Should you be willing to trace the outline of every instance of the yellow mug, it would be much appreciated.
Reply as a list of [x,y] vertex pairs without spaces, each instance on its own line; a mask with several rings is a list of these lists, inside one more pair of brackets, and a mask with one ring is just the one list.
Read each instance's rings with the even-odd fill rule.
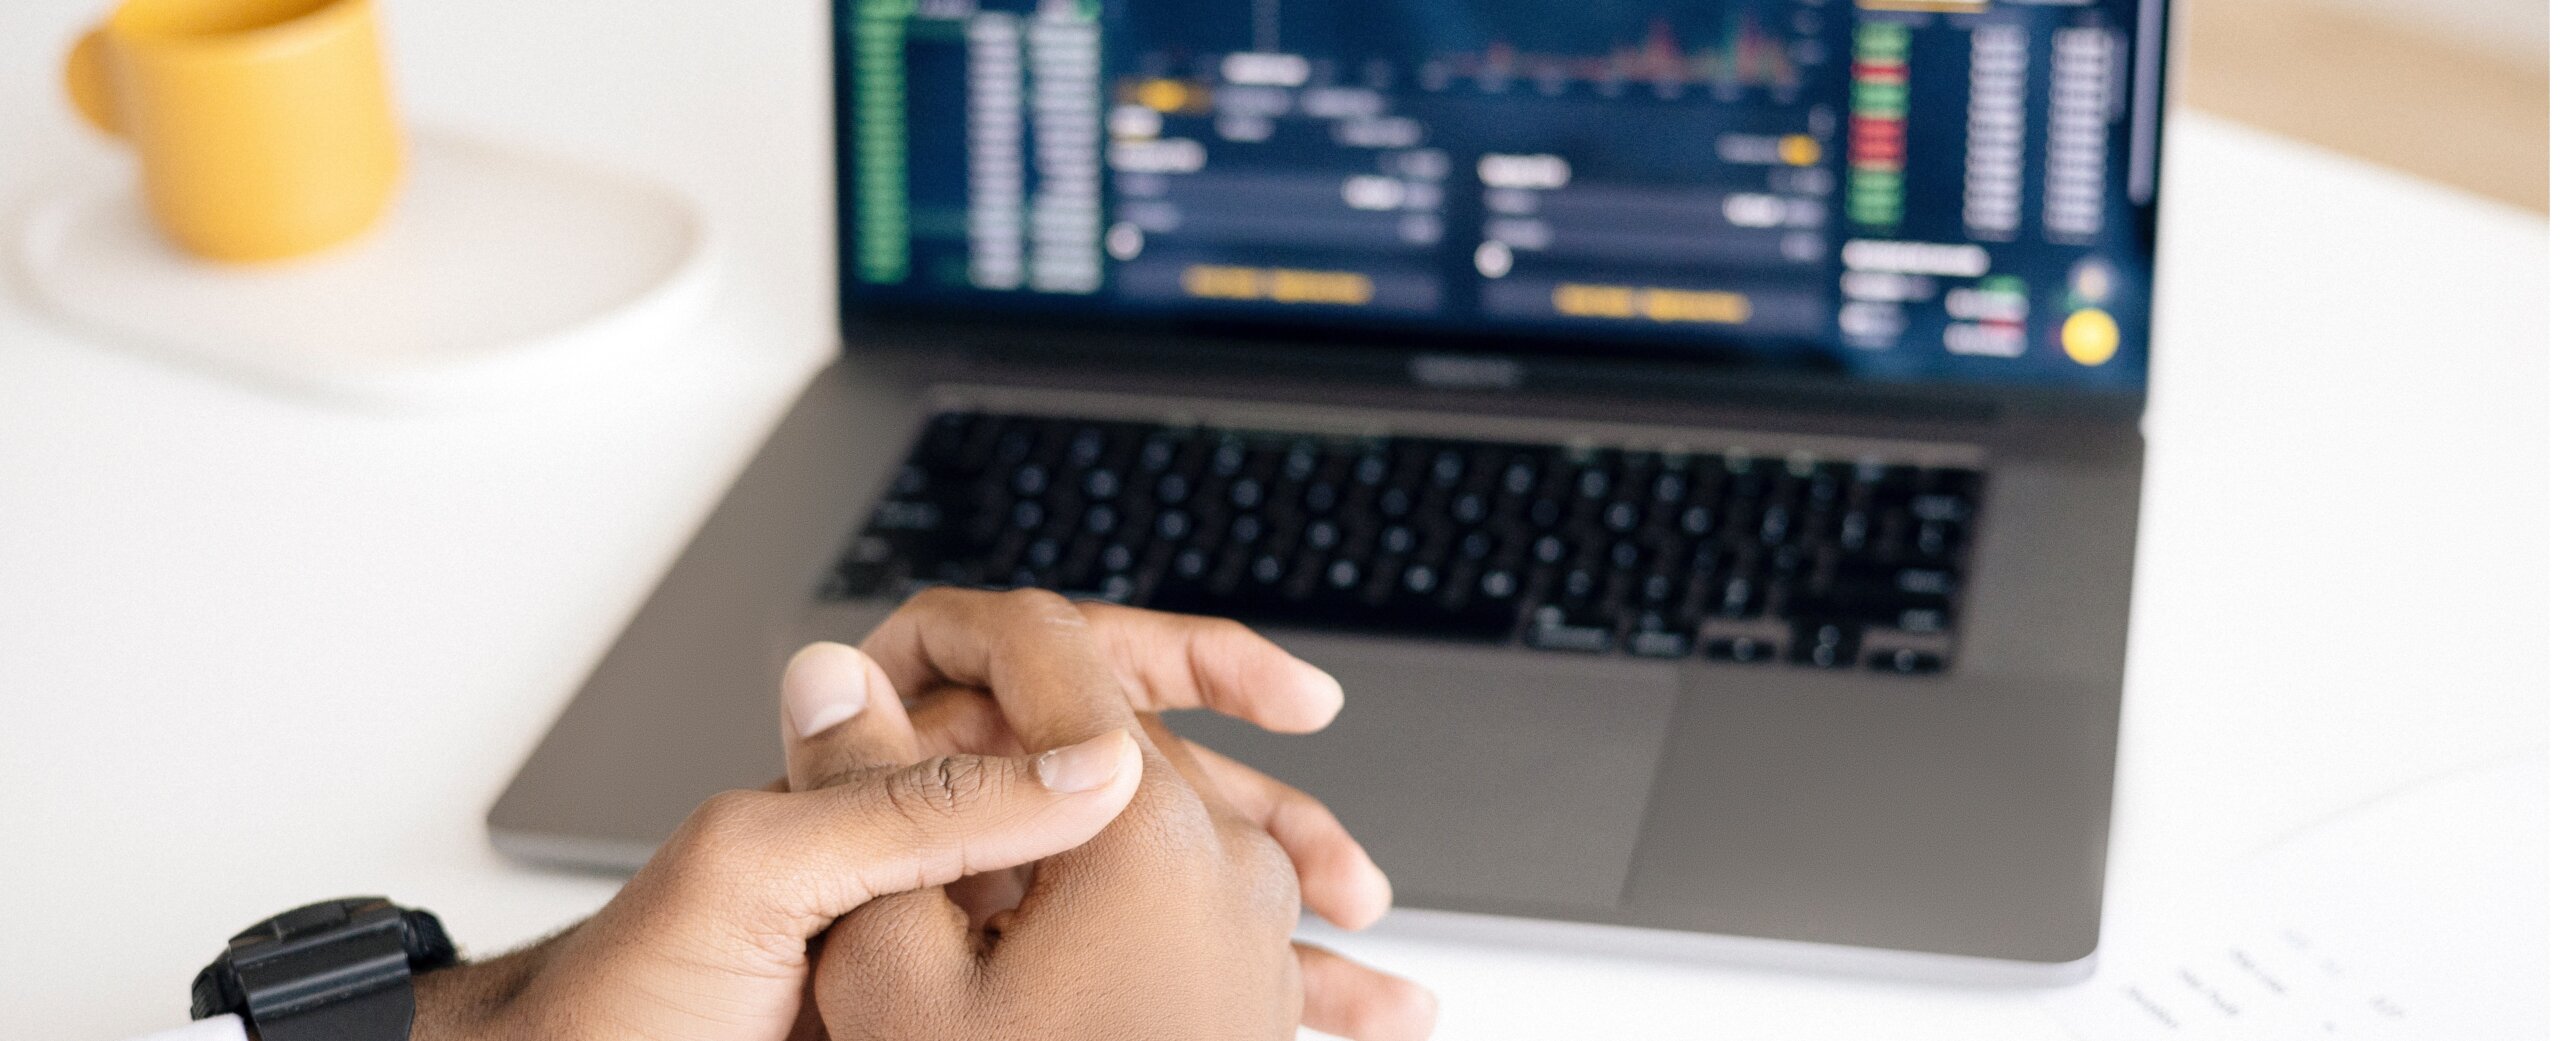
[[204,258],[238,262],[277,260],[313,253],[355,238],[379,219],[397,191],[403,152],[380,48],[377,14],[371,0],[127,0],[75,46],[67,61],[66,81],[74,105],[92,124],[130,143],[140,160],[145,198],[158,226],[178,245]]

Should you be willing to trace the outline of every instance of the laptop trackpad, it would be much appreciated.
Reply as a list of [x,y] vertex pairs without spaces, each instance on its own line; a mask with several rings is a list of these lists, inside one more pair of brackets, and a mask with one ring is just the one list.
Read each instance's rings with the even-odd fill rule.
[[1177,731],[1315,795],[1331,807],[1394,880],[1401,895],[1488,909],[1605,908],[1616,906],[1628,874],[1658,758],[1677,702],[1677,671],[1664,663],[1410,644],[1392,648],[1340,638],[1302,637],[1281,642],[1338,677],[1348,691],[1345,711],[1326,732],[1308,736],[1273,735],[1208,713],[1184,713],[1173,721]]

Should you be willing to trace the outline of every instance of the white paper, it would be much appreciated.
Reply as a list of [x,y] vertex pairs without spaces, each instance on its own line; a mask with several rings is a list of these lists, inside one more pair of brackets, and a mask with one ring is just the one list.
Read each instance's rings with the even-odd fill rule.
[[2538,753],[2427,782],[2309,827],[2250,859],[2212,889],[2113,926],[2092,979],[2054,998],[2051,1009],[2085,1041],[2338,1041],[2342,1039],[2548,1039],[2547,757]]

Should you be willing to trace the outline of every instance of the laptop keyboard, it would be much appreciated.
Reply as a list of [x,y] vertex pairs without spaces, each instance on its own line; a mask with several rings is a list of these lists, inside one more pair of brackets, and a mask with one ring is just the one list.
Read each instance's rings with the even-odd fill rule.
[[1354,438],[1176,425],[946,411],[930,420],[881,503],[827,580],[825,595],[839,600],[903,594],[924,584],[1039,588],[1162,610],[1225,616],[1257,625],[1308,627],[1577,652],[1926,675],[1943,671],[1952,656],[1967,544],[1983,485],[1979,471],[1792,456],[1786,458],[1409,437]]

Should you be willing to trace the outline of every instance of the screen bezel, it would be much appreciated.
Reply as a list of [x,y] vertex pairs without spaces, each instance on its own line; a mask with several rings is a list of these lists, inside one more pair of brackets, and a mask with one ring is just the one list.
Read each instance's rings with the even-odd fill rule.
[[1904,410],[1936,415],[2009,412],[2106,420],[2138,421],[2147,403],[2157,328],[2159,273],[2158,225],[2173,34],[2169,0],[2140,0],[2152,37],[2157,76],[2146,98],[2138,74],[2129,85],[2135,106],[2149,105],[2149,200],[2130,205],[2142,258],[2150,272],[2139,376],[2130,388],[1857,376],[1854,372],[1774,365],[1765,356],[1765,345],[1716,334],[1686,344],[1645,343],[1609,336],[1581,337],[1534,329],[1493,332],[1306,318],[1291,320],[1197,314],[1140,315],[1065,311],[1009,302],[892,300],[858,292],[850,280],[853,215],[846,204],[844,164],[859,128],[846,92],[848,5],[831,3],[829,82],[834,129],[829,167],[840,351],[962,352],[999,358],[1020,355],[1052,364],[1090,362],[1197,371],[1204,351],[1214,351],[1222,371],[1281,365],[1310,377],[1381,383],[1415,383],[1429,358],[1488,361],[1510,373],[1506,379],[1467,389],[1487,391],[1574,391],[1642,397],[1706,397],[1724,402],[1775,401],[1859,411]]

